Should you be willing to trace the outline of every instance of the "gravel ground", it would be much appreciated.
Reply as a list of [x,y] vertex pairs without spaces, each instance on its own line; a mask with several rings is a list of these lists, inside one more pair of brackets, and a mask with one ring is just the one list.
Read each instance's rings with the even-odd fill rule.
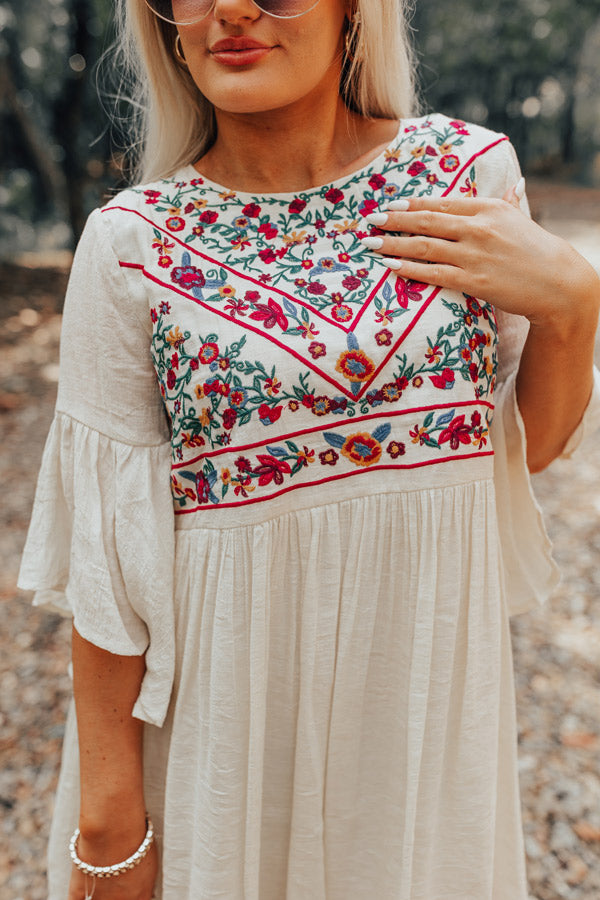
[[[56,386],[60,310],[67,276],[66,268],[30,268],[0,265],[0,289],[4,298],[0,310],[0,479],[3,501],[0,511],[0,604],[0,735],[3,763],[0,779],[0,900],[43,900],[45,896],[45,853],[70,686],[68,676],[70,624],[62,618],[35,610],[15,586],[19,559],[29,518],[39,460],[52,413]],[[564,579],[547,607],[511,619],[517,691],[520,775],[530,893],[536,900],[600,900],[600,528],[600,454],[592,442],[585,462],[560,461],[533,479]],[[529,189],[536,218],[578,243],[580,234],[583,252],[598,250],[590,236],[597,227],[598,198],[567,189],[563,192],[532,184]],[[579,220],[564,213],[576,207]]]

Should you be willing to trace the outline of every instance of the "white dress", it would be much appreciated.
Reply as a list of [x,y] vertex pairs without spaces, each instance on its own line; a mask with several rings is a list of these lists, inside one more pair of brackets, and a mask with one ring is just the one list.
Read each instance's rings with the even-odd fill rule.
[[[133,713],[145,722],[146,805],[157,827],[162,864],[155,897],[173,900],[527,900],[517,764],[517,744],[509,617],[546,601],[558,576],[526,467],[524,429],[515,398],[515,374],[527,324],[471,297],[399,279],[357,239],[368,232],[364,216],[398,196],[501,196],[521,173],[507,137],[437,115],[402,122],[397,138],[369,166],[330,185],[293,194],[251,195],[216,186],[188,165],[166,180],[125,190],[90,216],[76,252],[65,305],[57,409],[45,449],[19,585],[36,591],[35,601],[71,613],[82,636],[116,655],[147,654],[147,672]],[[49,853],[50,900],[64,900],[70,870],[67,843],[78,816],[77,743],[71,707]],[[598,419],[599,385],[564,454],[571,454]]]

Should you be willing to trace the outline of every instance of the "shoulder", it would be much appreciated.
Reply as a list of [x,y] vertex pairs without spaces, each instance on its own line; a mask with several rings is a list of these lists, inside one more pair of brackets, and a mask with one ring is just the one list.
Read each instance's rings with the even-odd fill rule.
[[502,132],[498,132],[477,124],[448,116],[441,113],[433,112],[427,115],[404,120],[405,124],[404,130],[405,134],[413,133],[414,137],[432,138],[435,146],[450,146],[460,148],[484,154],[495,147],[509,142],[508,136]]
[[438,157],[438,166],[446,175],[472,166],[479,191],[482,195],[494,196],[514,174],[520,175],[516,154],[507,134],[470,122],[434,112],[424,116],[405,120],[404,135],[413,146],[425,145],[426,151],[433,151]]
[[153,234],[155,230],[176,233],[180,226],[180,213],[181,191],[189,182],[181,179],[190,174],[182,169],[177,172],[171,177],[132,185],[115,193],[104,205],[95,210],[92,214],[97,220],[97,225],[105,234],[118,256],[137,251],[147,244],[148,236]]

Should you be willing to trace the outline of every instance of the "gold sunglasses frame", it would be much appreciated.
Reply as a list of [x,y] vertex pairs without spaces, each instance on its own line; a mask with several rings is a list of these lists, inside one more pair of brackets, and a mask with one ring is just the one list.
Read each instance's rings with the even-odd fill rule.
[[[191,21],[183,22],[178,22],[168,18],[160,13],[154,8],[149,0],[145,0],[146,5],[157,17],[171,24],[178,26],[187,26],[196,24],[208,17],[215,7],[216,0],[212,1],[206,13],[198,18]],[[275,14],[263,9],[257,0],[250,0],[259,10],[265,14],[275,18],[285,20],[298,18],[313,10],[320,2],[320,0],[315,0],[305,11],[289,16],[283,16]]]

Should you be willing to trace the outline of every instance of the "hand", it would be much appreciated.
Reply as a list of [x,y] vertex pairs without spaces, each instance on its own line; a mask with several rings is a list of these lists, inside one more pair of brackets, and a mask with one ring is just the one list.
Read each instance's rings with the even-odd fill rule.
[[387,211],[387,220],[382,224],[377,213],[365,218],[381,231],[402,232],[405,236],[379,235],[383,245],[375,249],[398,275],[409,280],[436,285],[465,293],[493,304],[503,311],[525,316],[534,324],[546,324],[577,316],[579,302],[587,309],[595,303],[599,290],[598,278],[590,265],[564,240],[546,231],[520,210],[515,188],[511,188],[502,199],[482,198],[447,199],[410,198],[408,211]]
[[[158,855],[156,842],[153,842],[147,854],[137,866],[121,875],[109,878],[95,879],[95,886],[92,900],[152,900],[158,869]],[[94,881],[91,876],[87,876],[73,865],[67,900],[82,900],[91,894]],[[111,864],[105,861],[94,863],[94,850],[80,837],[78,843],[79,858],[99,865]],[[114,862],[119,862],[128,855],[118,850],[110,858]]]

